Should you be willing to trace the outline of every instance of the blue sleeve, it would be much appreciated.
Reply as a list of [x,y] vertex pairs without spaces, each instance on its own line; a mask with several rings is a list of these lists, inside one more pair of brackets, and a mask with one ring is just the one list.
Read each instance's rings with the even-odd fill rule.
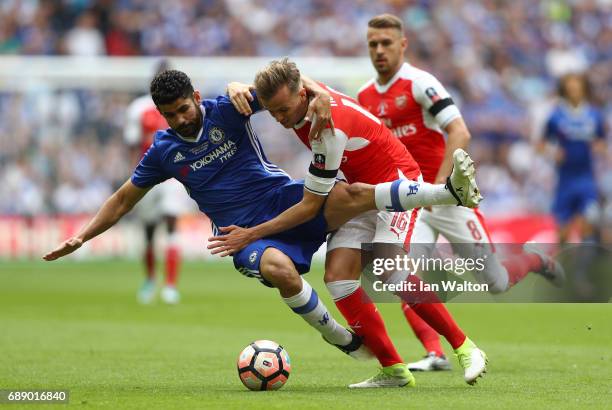
[[164,174],[162,164],[161,157],[162,151],[155,141],[144,155],[134,172],[131,179],[132,183],[138,187],[143,188],[151,187],[168,179],[169,177]]
[[[233,105],[231,101],[227,95],[223,95],[216,98],[217,106],[225,120],[233,124],[242,126],[249,120],[250,116],[246,116],[239,113]],[[262,110],[262,108],[254,91],[250,91],[254,98],[250,105],[251,108],[254,114],[255,113]]]
[[252,102],[250,104],[251,108],[253,111],[253,113],[256,113],[260,111],[264,110],[264,109],[259,102],[259,100],[255,91],[254,90],[250,92],[254,98]]

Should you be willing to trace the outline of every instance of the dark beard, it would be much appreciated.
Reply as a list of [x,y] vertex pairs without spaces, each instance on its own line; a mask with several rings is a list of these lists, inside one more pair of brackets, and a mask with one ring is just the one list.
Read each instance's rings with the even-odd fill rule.
[[184,138],[193,139],[197,138],[198,132],[202,128],[203,124],[203,116],[200,108],[198,104],[194,101],[197,111],[197,119],[192,123],[187,124],[180,127],[175,130]]

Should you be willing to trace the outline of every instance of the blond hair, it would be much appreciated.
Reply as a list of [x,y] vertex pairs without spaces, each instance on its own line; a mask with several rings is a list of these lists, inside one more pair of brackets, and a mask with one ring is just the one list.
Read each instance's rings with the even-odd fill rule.
[[404,30],[402,20],[398,17],[391,14],[386,13],[376,16],[369,20],[368,27],[379,29],[390,28],[396,29],[403,33]]
[[300,89],[301,81],[300,72],[296,64],[286,57],[280,60],[273,60],[263,69],[256,73],[254,83],[257,94],[262,100],[268,100],[276,94],[280,88],[286,85],[291,93],[295,93]]

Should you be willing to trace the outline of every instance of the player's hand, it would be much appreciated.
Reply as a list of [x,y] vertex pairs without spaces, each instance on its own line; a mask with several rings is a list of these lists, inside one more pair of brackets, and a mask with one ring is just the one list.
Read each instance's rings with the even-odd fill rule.
[[331,98],[329,94],[317,93],[310,101],[305,119],[312,121],[309,136],[309,140],[318,140],[322,137],[322,132],[329,126],[333,135],[335,133],[333,121],[331,114]]
[[217,254],[222,257],[232,255],[239,251],[257,239],[253,234],[251,230],[234,225],[218,228],[226,235],[216,236],[209,238],[209,244],[206,249],[211,250],[211,254]]
[[81,239],[74,237],[63,242],[62,244],[52,251],[43,256],[43,259],[47,261],[52,261],[59,258],[71,253],[75,251],[82,246],[83,242]]
[[252,102],[254,98],[251,92],[253,86],[246,84],[238,82],[232,82],[227,85],[226,91],[232,103],[238,112],[246,116],[252,115],[252,110],[250,106],[250,102]]

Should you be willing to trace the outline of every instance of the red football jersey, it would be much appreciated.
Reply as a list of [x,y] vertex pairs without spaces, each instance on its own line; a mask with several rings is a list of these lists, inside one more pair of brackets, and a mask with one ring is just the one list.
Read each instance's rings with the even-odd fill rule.
[[447,91],[433,75],[408,64],[404,63],[401,68],[387,84],[381,85],[373,78],[358,91],[358,102],[378,117],[379,117],[392,132],[408,149],[418,164],[426,182],[433,183],[444,157],[445,145],[443,130],[453,119],[460,117],[459,111],[454,104]]
[[[382,121],[359,105],[355,100],[322,84],[331,93],[331,113],[335,130],[335,135],[328,129],[318,141],[309,141],[308,136],[312,123],[304,121],[295,127],[295,131],[301,141],[313,151],[313,160],[305,184],[307,189],[319,194],[327,194],[333,185],[334,172],[340,169],[349,183],[360,182],[374,184],[391,181],[404,177],[415,180],[420,176],[419,167],[408,151],[392,134]],[[327,183],[320,180],[316,182],[317,178],[327,179]]]

